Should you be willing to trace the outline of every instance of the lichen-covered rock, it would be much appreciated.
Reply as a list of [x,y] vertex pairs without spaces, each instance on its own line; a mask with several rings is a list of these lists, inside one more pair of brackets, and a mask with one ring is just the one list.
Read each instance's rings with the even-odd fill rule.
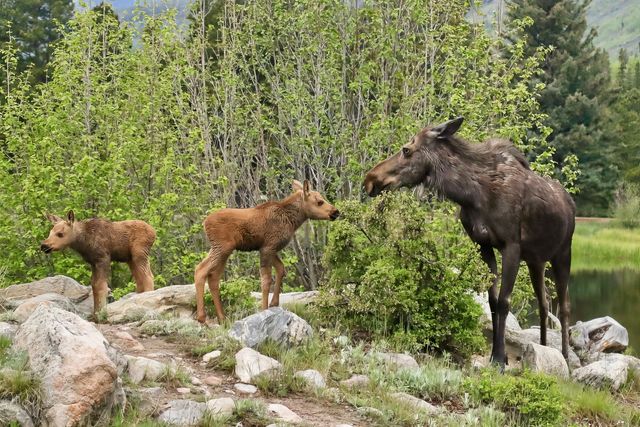
[[394,367],[397,369],[415,369],[419,368],[419,366],[415,359],[411,356],[406,354],[400,353],[395,353],[373,352],[371,356],[384,362],[389,365]]
[[144,317],[152,317],[168,313],[178,317],[191,317],[195,306],[195,285],[176,285],[157,289],[153,291],[140,293],[136,293],[109,304],[106,306],[107,316],[108,320],[113,323],[120,323],[140,319]]
[[44,426],[74,426],[81,422],[85,417],[99,414],[103,411],[110,411],[114,405],[120,406],[125,404],[125,396],[118,374],[119,368],[116,361],[112,360],[110,356],[114,350],[95,326],[72,313],[57,308],[40,305],[20,327],[14,339],[14,346],[28,354],[30,369],[42,382],[42,409]]
[[572,346],[577,349],[591,353],[602,352],[623,352],[627,347],[629,342],[627,330],[613,318],[607,316],[584,322],[578,322],[570,328],[570,341]]
[[206,402],[206,408],[211,414],[216,415],[230,415],[233,413],[235,406],[235,402],[232,398],[226,397],[212,399]]
[[127,355],[129,379],[135,384],[138,384],[144,380],[154,381],[160,377],[168,368],[165,364],[152,359]]
[[577,381],[593,387],[606,389],[607,388],[613,391],[618,391],[626,382],[632,369],[636,375],[640,375],[640,360],[633,357],[619,354],[604,354],[602,359],[581,368],[577,369],[572,372],[572,378]]
[[21,427],[33,427],[34,425],[32,420],[28,413],[18,404],[7,400],[0,400],[0,426],[8,426],[17,424]]
[[197,402],[189,400],[173,400],[168,403],[167,409],[162,412],[158,418],[162,422],[172,425],[179,426],[198,426],[204,417],[204,413],[207,407],[205,403]]
[[17,331],[18,327],[19,326],[11,323],[4,322],[0,322],[0,336],[7,337],[5,338],[13,339]]
[[267,412],[268,414],[288,423],[299,423],[303,421],[301,417],[287,407],[281,404],[269,404],[267,407]]
[[299,344],[313,335],[312,328],[306,321],[295,314],[280,307],[275,307],[257,313],[235,322],[228,334],[232,337],[248,347],[255,348],[269,338],[280,345],[290,346]]
[[544,346],[534,343],[529,343],[527,346],[523,355],[523,364],[533,371],[540,372],[565,378],[569,378],[569,368],[561,352],[555,348]]
[[24,301],[37,296],[50,293],[58,294],[68,298],[75,306],[75,312],[87,316],[93,312],[93,300],[91,287],[82,285],[73,279],[66,276],[58,275],[57,276],[49,277],[33,282],[13,285],[6,288],[0,289],[0,300],[6,306],[12,309],[15,308]]
[[244,383],[250,383],[256,376],[274,369],[278,369],[282,366],[277,360],[263,355],[247,346],[236,353],[235,358],[236,362],[235,371],[236,376]]
[[22,301],[15,309],[13,314],[15,319],[19,322],[24,322],[35,310],[38,306],[43,305],[50,307],[55,307],[75,313],[76,310],[74,305],[69,298],[63,295],[54,293],[46,293]]
[[320,372],[316,370],[312,369],[307,369],[309,370],[304,370],[296,372],[293,376],[301,378],[309,385],[318,388],[326,388],[326,383],[324,378]]
[[435,406],[421,399],[415,397],[406,393],[401,392],[397,392],[390,395],[396,400],[407,404],[418,410],[425,412],[429,414],[435,414],[439,411]]
[[368,385],[370,381],[367,375],[353,375],[353,376],[346,380],[340,381],[340,385],[341,385],[348,388],[363,387],[367,386]]

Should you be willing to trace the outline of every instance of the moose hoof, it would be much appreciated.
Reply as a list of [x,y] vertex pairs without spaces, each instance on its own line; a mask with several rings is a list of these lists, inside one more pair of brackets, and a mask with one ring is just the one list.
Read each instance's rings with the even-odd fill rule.
[[197,317],[197,321],[202,324],[205,324],[206,322],[206,315],[198,315]]

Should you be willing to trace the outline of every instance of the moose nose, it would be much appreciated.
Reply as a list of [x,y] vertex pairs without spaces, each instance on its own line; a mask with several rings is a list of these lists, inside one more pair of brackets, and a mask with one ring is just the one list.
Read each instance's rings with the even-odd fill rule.
[[51,247],[44,243],[43,242],[40,246],[41,251],[47,253],[51,252]]
[[340,214],[339,210],[336,209],[330,214],[330,218],[332,221],[337,219],[338,218]]

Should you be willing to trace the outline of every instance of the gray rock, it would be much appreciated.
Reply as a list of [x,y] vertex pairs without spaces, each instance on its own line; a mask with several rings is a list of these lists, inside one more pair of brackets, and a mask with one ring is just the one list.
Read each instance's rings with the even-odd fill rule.
[[523,364],[527,367],[536,372],[540,372],[565,378],[569,378],[569,368],[561,352],[555,348],[544,346],[534,343],[529,343],[526,348],[523,357]]
[[548,319],[549,327],[552,329],[560,331],[562,329],[560,320],[553,314],[550,311],[548,314]]
[[232,398],[226,397],[221,398],[213,399],[206,402],[206,407],[209,412],[214,415],[231,415],[235,408],[235,402]]
[[138,384],[144,380],[154,381],[160,377],[168,368],[165,364],[149,358],[131,356],[127,355],[129,379],[135,384]]
[[291,410],[285,406],[281,404],[269,404],[267,407],[267,411],[268,415],[273,416],[282,420],[288,423],[299,423],[303,421],[301,417]]
[[246,347],[236,353],[235,358],[236,362],[235,371],[236,376],[244,383],[250,383],[256,376],[274,369],[278,369],[282,366],[278,361],[269,357],[265,356],[250,348]]
[[297,371],[293,376],[301,378],[309,385],[318,388],[325,388],[326,384],[325,380],[320,372],[316,370],[311,369],[307,370]]
[[415,397],[406,393],[401,392],[391,393],[391,396],[398,401],[404,402],[409,405],[418,410],[425,412],[429,414],[435,414],[438,412],[438,408],[423,400]]
[[[525,351],[529,343],[540,343],[540,328],[530,328],[521,330],[505,329],[505,347],[509,360],[522,360]],[[547,329],[547,346],[554,348],[560,351],[562,350],[561,331],[551,330]],[[580,360],[573,350],[569,347],[569,357],[567,361],[570,369],[580,368]]]
[[[307,304],[314,301],[317,296],[319,292],[317,291],[306,291],[304,292],[295,292],[281,293],[279,297],[279,301],[280,305],[295,303],[298,304]],[[252,297],[254,297],[257,301],[261,301],[262,297],[262,292],[251,292]],[[273,293],[269,293],[269,302],[273,298]]]
[[375,352],[370,354],[375,358],[376,358],[397,369],[415,369],[419,368],[419,366],[415,359],[411,356],[406,354],[398,353],[391,353]]
[[221,353],[221,351],[219,350],[214,350],[202,356],[202,358],[203,362],[208,363],[208,362],[217,358],[220,357]]
[[348,388],[361,387],[366,387],[369,383],[370,381],[367,375],[353,375],[352,377],[346,380],[340,381],[340,385],[341,385]]
[[234,389],[240,393],[243,394],[247,394],[252,395],[250,394],[254,394],[259,390],[254,385],[242,383],[238,383],[234,384]]
[[119,381],[117,361],[113,361],[109,356],[115,351],[95,327],[75,314],[57,308],[40,305],[20,327],[14,339],[14,347],[28,353],[30,370],[42,381],[42,421],[49,427],[75,425],[87,417],[97,417],[111,410],[113,406],[122,406],[125,402],[121,381]]
[[628,346],[628,331],[614,319],[608,316],[584,322],[579,322],[570,328],[570,339],[571,345],[577,349],[591,353],[598,352],[623,352]]
[[56,307],[60,309],[75,313],[75,307],[71,300],[64,295],[53,293],[46,293],[24,300],[18,305],[14,311],[14,318],[21,323],[27,320],[27,319],[35,310],[38,306],[43,305],[50,307]]
[[157,289],[153,291],[133,294],[127,298],[122,298],[106,306],[108,320],[113,323],[121,323],[129,321],[133,319],[137,320],[145,317],[150,318],[165,314],[171,314],[177,317],[182,317],[191,318],[195,304],[195,285],[176,285]]
[[640,375],[640,360],[634,357],[620,354],[604,354],[601,359],[584,367],[577,369],[572,372],[572,378],[577,381],[597,388],[609,389],[613,391],[617,391],[626,383],[630,371],[634,371],[636,375]]
[[0,336],[2,336],[6,337],[10,339],[13,339],[17,331],[18,327],[19,326],[11,323],[4,322],[0,322]]
[[312,336],[312,328],[306,321],[295,314],[280,307],[275,307],[260,312],[235,322],[228,334],[233,338],[236,339],[248,347],[254,348],[269,338],[279,344],[288,346],[297,345]]
[[91,295],[91,288],[80,284],[75,280],[65,276],[59,275],[57,276],[49,277],[33,282],[13,285],[5,288],[0,289],[0,300],[6,300],[7,302],[18,301],[15,308],[21,301],[43,294],[50,293],[55,293],[65,296],[75,303],[82,301]]
[[[474,300],[482,307],[483,311],[480,321],[483,326],[485,333],[492,332],[492,323],[491,310],[488,301],[488,294],[489,293],[485,292],[480,294],[474,294]],[[510,330],[522,330],[517,319],[510,311],[507,317],[506,325],[505,329]]]
[[33,427],[34,425],[32,420],[28,413],[19,405],[10,401],[6,400],[0,400],[0,425],[4,426],[8,426],[13,422],[17,422],[20,427]]
[[158,420],[171,425],[180,426],[198,426],[204,417],[204,413],[207,407],[205,403],[197,402],[189,400],[173,400],[168,403],[168,408],[159,415]]

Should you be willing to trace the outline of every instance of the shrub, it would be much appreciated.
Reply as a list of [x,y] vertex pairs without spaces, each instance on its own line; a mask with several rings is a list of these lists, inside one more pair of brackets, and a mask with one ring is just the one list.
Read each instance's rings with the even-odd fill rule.
[[486,370],[478,377],[473,377],[465,381],[464,387],[477,402],[485,404],[493,404],[506,411],[510,412],[524,424],[534,426],[542,426],[559,425],[564,408],[564,400],[556,380],[550,377],[525,371],[520,376],[504,375],[497,375],[493,370]]
[[379,337],[397,337],[410,345],[417,343],[424,349],[440,351],[445,350],[461,355],[467,355],[482,348],[484,342],[478,323],[481,310],[473,300],[471,293],[489,285],[489,271],[481,261],[475,246],[465,234],[453,213],[453,205],[436,201],[429,205],[421,203],[408,192],[384,194],[367,205],[354,201],[347,201],[339,204],[343,219],[333,224],[329,236],[324,262],[328,271],[318,302],[320,314],[333,325],[338,323],[357,332],[363,332]]
[[616,221],[626,228],[635,228],[640,226],[640,185],[626,184],[618,192],[616,198],[616,202],[614,214]]

